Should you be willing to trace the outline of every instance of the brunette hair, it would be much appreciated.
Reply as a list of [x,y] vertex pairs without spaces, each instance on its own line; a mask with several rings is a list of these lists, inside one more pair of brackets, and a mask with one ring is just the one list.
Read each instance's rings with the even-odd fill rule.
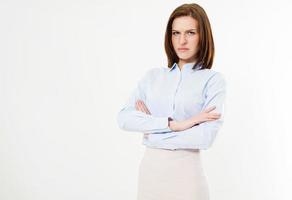
[[210,69],[212,67],[215,50],[214,48],[214,44],[211,27],[208,17],[206,13],[202,7],[194,3],[190,4],[184,4],[176,8],[171,14],[168,21],[166,30],[165,34],[165,38],[164,45],[167,56],[168,62],[168,69],[176,62],[178,63],[179,59],[173,47],[172,42],[172,25],[175,18],[183,16],[190,16],[198,21],[199,40],[198,47],[199,49],[196,55],[197,62],[194,64],[193,69],[202,64],[201,70],[206,68]]

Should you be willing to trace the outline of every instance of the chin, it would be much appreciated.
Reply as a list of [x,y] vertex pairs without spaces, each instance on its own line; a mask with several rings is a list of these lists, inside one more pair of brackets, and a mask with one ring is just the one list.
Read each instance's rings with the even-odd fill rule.
[[186,60],[190,59],[194,57],[194,55],[188,54],[189,55],[183,54],[179,53],[181,54],[177,54],[180,59],[182,59]]
[[188,56],[179,56],[179,59],[184,60],[190,60],[194,57],[191,56],[190,57]]

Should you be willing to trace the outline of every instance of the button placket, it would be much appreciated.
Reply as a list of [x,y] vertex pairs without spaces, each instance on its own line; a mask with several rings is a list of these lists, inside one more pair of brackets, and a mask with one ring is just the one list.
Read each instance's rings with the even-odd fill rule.
[[181,84],[182,78],[182,72],[178,69],[177,68],[178,72],[179,79],[177,83],[176,88],[173,99],[173,113],[175,112],[176,106],[175,108],[176,102],[176,100],[179,89]]

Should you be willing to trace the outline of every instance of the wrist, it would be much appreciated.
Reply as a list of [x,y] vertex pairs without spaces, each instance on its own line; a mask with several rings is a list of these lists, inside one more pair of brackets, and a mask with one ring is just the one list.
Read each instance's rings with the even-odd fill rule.
[[170,126],[170,122],[174,120],[170,117],[168,117],[168,126]]
[[168,126],[172,131],[173,129],[173,124],[174,122],[172,118],[170,117],[168,117]]
[[197,116],[195,116],[191,118],[191,122],[193,125],[197,125],[201,122],[200,121]]

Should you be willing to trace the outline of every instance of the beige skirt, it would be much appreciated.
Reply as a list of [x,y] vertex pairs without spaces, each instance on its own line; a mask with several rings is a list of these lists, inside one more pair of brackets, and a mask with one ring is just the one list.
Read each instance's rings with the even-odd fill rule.
[[139,166],[138,183],[137,200],[209,200],[209,194],[207,182],[202,166],[200,156],[200,150],[188,150],[186,149],[170,150],[146,147],[144,155]]

